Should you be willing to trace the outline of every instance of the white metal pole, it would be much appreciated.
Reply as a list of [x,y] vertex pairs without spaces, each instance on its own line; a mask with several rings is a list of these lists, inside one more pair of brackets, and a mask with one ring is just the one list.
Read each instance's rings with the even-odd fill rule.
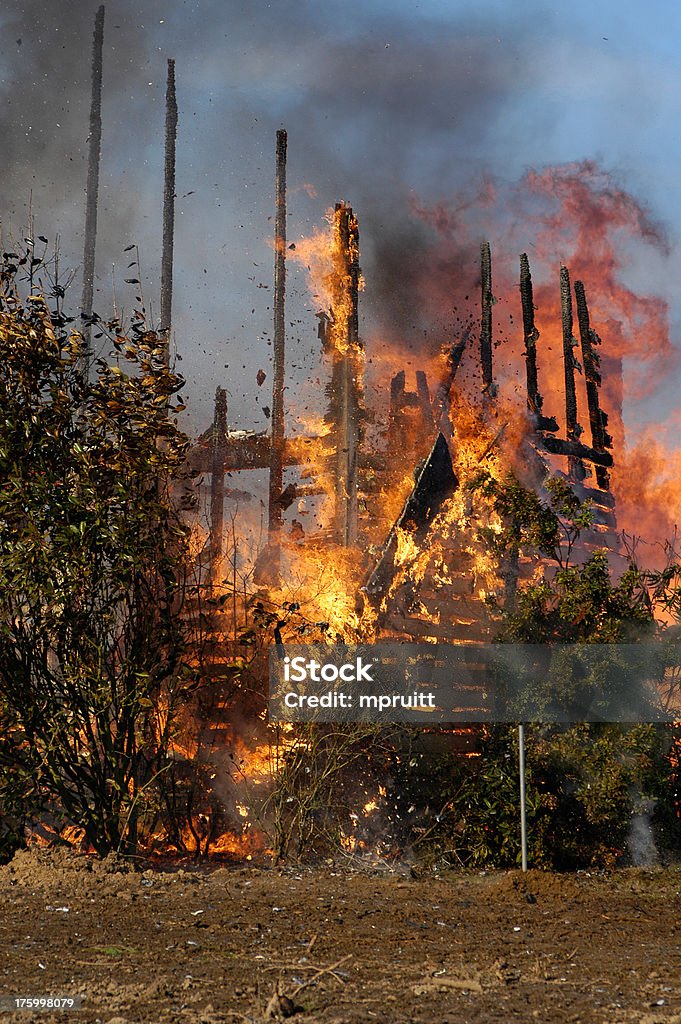
[[521,846],[522,868],[523,873],[527,871],[527,836],[526,803],[525,766],[525,738],[524,725],[520,724],[518,728],[519,754],[519,774],[520,796],[521,834]]

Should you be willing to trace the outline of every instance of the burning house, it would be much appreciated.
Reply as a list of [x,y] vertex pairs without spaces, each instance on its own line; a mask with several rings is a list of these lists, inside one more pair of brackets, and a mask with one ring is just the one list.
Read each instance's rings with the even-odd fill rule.
[[[213,424],[192,445],[189,469],[204,484],[208,527],[197,554],[203,568],[200,591],[189,613],[201,620],[202,635],[197,655],[199,681],[191,726],[175,746],[190,771],[205,771],[220,805],[236,806],[239,818],[222,827],[224,853],[248,850],[249,811],[238,779],[260,785],[287,742],[279,735],[273,756],[258,701],[239,687],[239,667],[259,616],[285,607],[290,621],[329,640],[478,643],[495,638],[492,605],[512,606],[519,583],[548,568],[518,545],[499,562],[484,539],[504,526],[473,485],[486,476],[501,482],[512,472],[544,499],[546,476],[559,473],[578,500],[590,503],[590,524],[568,543],[572,561],[585,560],[596,548],[605,548],[615,563],[620,553],[611,477],[613,444],[601,398],[600,338],[592,326],[587,299],[588,281],[571,280],[568,266],[556,267],[555,289],[560,298],[561,388],[543,385],[546,351],[536,322],[531,265],[526,252],[519,258],[519,324],[511,355],[523,370],[521,396],[509,394],[508,382],[496,363],[492,245],[480,245],[478,311],[464,328],[410,370],[394,352],[380,381],[383,410],[375,408],[366,388],[367,352],[361,333],[360,300],[362,289],[359,216],[342,200],[328,214],[328,231],[287,248],[286,131],[276,132],[272,399],[269,433],[230,429],[226,388],[217,386]],[[301,434],[287,428],[286,385],[287,368],[286,307],[287,261],[293,258],[310,273],[326,386],[317,415],[309,417]],[[170,362],[177,113],[174,61],[168,61],[167,80],[160,333]],[[95,31],[83,315],[91,318],[100,133],[102,8]],[[260,485],[247,483],[248,473],[266,478],[266,529],[247,552],[236,513],[228,520],[230,502],[244,505]],[[195,850],[210,847],[219,826],[207,819],[206,834],[191,814]],[[463,365],[475,371],[462,381]]]

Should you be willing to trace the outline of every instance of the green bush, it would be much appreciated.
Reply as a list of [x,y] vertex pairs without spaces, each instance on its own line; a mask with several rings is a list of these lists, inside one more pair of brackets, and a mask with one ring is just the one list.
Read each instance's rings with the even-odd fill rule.
[[[670,852],[681,849],[678,782],[668,759],[672,731],[668,727],[579,724],[572,726],[526,726],[526,776],[529,862],[531,866],[559,870],[611,867],[631,860],[628,839],[632,812],[638,799],[648,798],[655,807],[653,821],[660,850]],[[481,737],[479,756],[466,758],[454,755],[436,757],[420,754],[398,760],[393,769],[399,809],[409,822],[408,839],[422,862],[443,867],[515,867],[521,863],[517,727],[503,726],[492,729]]]

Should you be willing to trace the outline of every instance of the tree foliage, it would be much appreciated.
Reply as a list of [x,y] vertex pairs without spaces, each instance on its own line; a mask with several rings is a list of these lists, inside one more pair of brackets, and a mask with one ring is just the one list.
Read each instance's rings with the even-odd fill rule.
[[97,851],[135,846],[137,820],[145,788],[164,763],[164,753],[183,650],[179,612],[186,566],[186,534],[169,491],[183,464],[187,441],[172,419],[182,381],[164,365],[162,344],[152,332],[112,339],[123,366],[98,361],[93,381],[85,378],[83,337],[64,328],[64,318],[37,295],[22,303],[7,286],[0,301],[0,713],[5,735],[0,751],[6,801],[16,795],[16,779],[22,777],[21,795],[35,808],[46,801],[82,829]]

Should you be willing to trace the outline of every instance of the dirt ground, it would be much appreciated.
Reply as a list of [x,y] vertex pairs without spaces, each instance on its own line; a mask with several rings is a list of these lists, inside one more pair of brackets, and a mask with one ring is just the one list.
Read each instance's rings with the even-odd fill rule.
[[4,1013],[2,1021],[131,1024],[255,1022],[299,1007],[293,1019],[303,1024],[364,1024],[368,1022],[438,1024],[521,1021],[681,1024],[681,869],[627,870],[605,874],[556,875],[528,872],[412,877],[409,868],[374,870],[328,865],[323,869],[223,867],[210,871],[133,871],[114,857],[100,863],[68,851],[22,851],[0,873],[0,996],[82,996],[82,1011]]

